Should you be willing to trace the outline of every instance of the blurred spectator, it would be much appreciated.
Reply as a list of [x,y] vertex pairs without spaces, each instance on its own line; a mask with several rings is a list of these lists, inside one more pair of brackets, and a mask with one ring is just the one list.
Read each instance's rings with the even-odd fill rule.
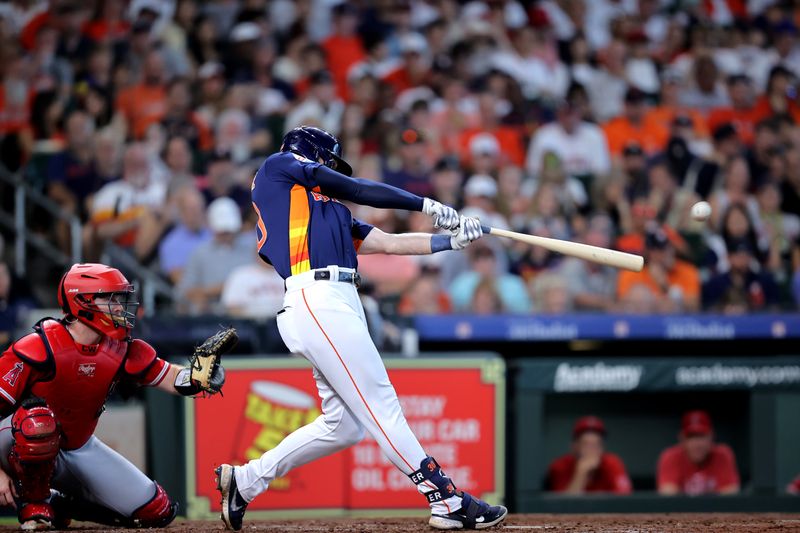
[[[498,276],[496,272],[496,261],[495,252],[487,246],[480,243],[475,243],[466,250],[470,260],[470,270],[457,276],[449,288],[450,297],[456,310],[461,311],[468,310],[474,298],[478,285],[485,280],[493,280],[498,296],[503,308],[511,313],[526,313],[530,311],[531,305],[523,281],[517,276],[506,273]],[[485,295],[481,295],[479,302],[484,309],[486,300]],[[487,291],[491,287],[486,287]]]
[[210,130],[194,111],[191,89],[188,79],[182,78],[175,78],[169,82],[166,92],[166,108],[164,113],[159,119],[167,138],[179,137],[185,139],[189,144],[194,153],[207,152],[213,147],[213,140]]
[[638,143],[646,154],[653,155],[661,151],[665,148],[668,138],[668,130],[658,123],[645,121],[646,103],[646,95],[638,89],[632,88],[626,92],[625,97],[624,113],[604,124],[603,129],[606,135],[608,143],[608,148],[612,156],[617,156],[621,155],[625,146],[632,141]]
[[473,173],[488,174],[493,175],[497,173],[498,169],[502,163],[501,158],[501,147],[496,137],[489,133],[480,133],[470,138],[468,148],[469,165]]
[[[568,287],[577,311],[611,311],[615,302],[615,293],[617,282],[617,269],[582,260],[577,258],[565,258],[557,270],[560,276],[569,281]],[[613,228],[611,221],[606,215],[596,215],[590,219],[585,233],[579,241],[591,245],[606,248],[610,247]]]
[[749,218],[754,221],[758,221],[759,210],[757,200],[749,193],[751,182],[747,160],[740,156],[729,161],[723,168],[723,180],[722,187],[716,190],[709,199],[712,209],[712,222],[716,227],[720,227],[720,216],[727,212],[729,205],[738,204],[746,207]]
[[[87,200],[100,186],[94,163],[94,127],[89,115],[80,111],[75,111],[67,117],[65,126],[66,142],[65,150],[50,157],[47,168],[48,185],[47,194],[67,213],[77,215],[84,221],[87,217]],[[68,224],[60,220],[56,227],[59,242],[64,250],[68,249],[70,240]]]
[[792,495],[800,495],[800,476],[799,476],[791,482],[787,487],[786,492]]
[[250,235],[240,234],[242,223],[240,209],[232,199],[223,197],[215,200],[209,205],[207,212],[208,224],[213,234],[212,239],[198,245],[191,254],[177,287],[178,293],[181,297],[182,311],[192,315],[223,312],[220,300],[224,284],[229,275],[239,266],[250,264],[254,261],[255,253]]
[[563,276],[560,272],[552,271],[546,271],[534,277],[529,286],[534,309],[537,313],[554,315],[557,314],[565,314],[571,312],[574,307],[574,301],[567,278]]
[[498,190],[496,181],[489,175],[481,174],[477,174],[470,177],[466,182],[463,189],[464,197],[464,204],[463,211],[465,216],[475,216],[479,218],[487,225],[500,228],[509,228],[508,222],[503,215],[498,212],[497,205],[497,198]]
[[463,177],[461,167],[457,159],[452,156],[446,156],[438,160],[431,173],[430,179],[432,190],[432,196],[443,204],[453,206],[459,206],[463,203],[461,199],[462,181]]
[[711,110],[708,116],[708,124],[712,131],[724,123],[732,123],[739,137],[744,144],[748,145],[752,144],[754,137],[754,128],[757,121],[755,110],[755,99],[751,79],[744,74],[728,76],[727,85],[728,97],[730,104],[724,107],[718,107]]
[[320,127],[335,135],[339,135],[345,104],[337,95],[333,77],[329,71],[322,70],[311,74],[309,88],[304,98],[287,114],[284,126],[284,133],[300,125],[308,125]]
[[163,151],[163,162],[167,169],[165,169],[169,176],[169,188],[174,190],[185,185],[196,186],[196,177],[193,171],[193,156],[191,148],[186,138],[180,136],[168,138]]
[[332,34],[321,43],[328,58],[328,65],[334,79],[339,97],[347,101],[347,73],[352,66],[365,58],[365,53],[362,42],[356,31],[358,24],[358,11],[355,6],[347,2],[342,2],[334,6],[332,15],[333,29]]
[[131,247],[135,243],[139,229],[145,217],[150,215],[150,210],[162,207],[166,199],[166,184],[153,179],[153,167],[146,147],[140,143],[135,143],[128,146],[123,157],[122,179],[105,184],[94,196],[90,221],[96,236],[103,240],[109,239],[124,247]]
[[441,282],[438,269],[429,267],[423,267],[419,276],[405,291],[398,304],[397,311],[399,315],[436,314],[448,314],[452,312],[452,305],[447,294],[441,287]]
[[781,184],[781,195],[782,197],[781,210],[787,213],[800,213],[800,145],[791,148],[785,153],[786,163],[786,173],[785,178]]
[[789,257],[791,244],[800,234],[800,216],[795,213],[785,213],[780,210],[781,200],[781,194],[779,186],[773,182],[766,182],[758,188],[757,197],[759,208],[759,218],[760,224],[757,229],[759,233],[759,240],[768,244],[769,254],[767,265],[772,270],[779,270],[784,259]]
[[647,232],[645,240],[645,266],[641,272],[624,271],[619,273],[617,292],[618,298],[624,299],[631,288],[639,284],[647,286],[656,298],[658,311],[662,313],[695,312],[700,308],[700,282],[698,270],[692,265],[677,258],[675,248],[664,230],[658,227]]
[[430,177],[430,168],[426,156],[426,140],[422,133],[412,129],[407,129],[402,131],[399,137],[399,145],[396,159],[390,158],[384,162],[383,175],[383,182],[424,197],[433,195],[433,189]]
[[494,315],[506,312],[503,302],[497,288],[495,281],[489,278],[482,278],[474,290],[469,306],[468,310],[471,314],[478,315]]
[[576,495],[588,493],[597,493],[630,494],[632,490],[631,482],[623,462],[618,455],[605,451],[606,428],[602,420],[594,416],[586,416],[577,420],[572,433],[571,452],[556,459],[549,466],[547,479],[548,489],[554,492]]
[[755,114],[758,120],[771,116],[777,116],[783,114],[791,116],[795,122],[800,121],[800,105],[797,101],[797,75],[782,65],[775,65],[770,72],[765,93],[760,96],[756,104]]
[[693,86],[682,93],[679,101],[684,106],[697,109],[704,114],[714,108],[727,106],[729,101],[724,89],[719,82],[720,72],[714,60],[710,55],[700,55],[693,60],[692,75]]
[[663,451],[658,459],[657,488],[660,495],[668,495],[737,494],[740,489],[739,475],[733,451],[726,444],[715,444],[712,424],[709,415],[704,411],[689,411],[682,417],[682,425],[678,444]]
[[32,296],[26,282],[13,277],[7,263],[0,261],[0,347],[4,347],[12,338],[21,318],[25,312],[33,308],[37,307],[37,303]]
[[179,284],[184,269],[195,249],[212,238],[212,231],[206,226],[205,213],[205,204],[202,196],[193,186],[189,185],[176,190],[175,203],[178,213],[178,222],[166,235],[161,241],[158,247],[158,253],[161,270],[167,275],[173,284]]
[[234,269],[226,279],[222,291],[221,302],[226,314],[236,317],[241,317],[255,319],[265,319],[275,317],[282,307],[285,290],[283,279],[276,273],[274,268],[258,257],[253,263],[240,266]]
[[396,95],[402,95],[404,91],[423,85],[429,81],[430,67],[430,60],[427,41],[420,33],[410,32],[400,37],[399,42],[400,51],[402,55],[399,65],[381,77],[382,81],[392,87]]
[[726,314],[743,314],[761,311],[776,311],[779,301],[779,294],[777,285],[769,272],[754,268],[757,263],[751,243],[746,239],[732,239],[727,244],[729,270],[710,279],[703,286],[702,295],[703,309]]
[[207,164],[207,174],[200,182],[200,189],[208,205],[215,199],[223,197],[228,197],[233,199],[243,212],[252,212],[250,190],[237,182],[237,169],[229,153],[224,153],[213,152]]
[[167,110],[167,103],[166,84],[167,78],[163,54],[160,50],[152,49],[146,54],[142,68],[142,77],[139,83],[129,88],[121,90],[118,94],[115,107],[127,123],[129,135],[136,139],[142,139],[148,126],[161,118]]
[[671,171],[668,165],[659,163],[651,166],[648,171],[649,203],[657,210],[657,218],[676,230],[681,231],[686,229],[692,221],[690,214],[691,208],[700,198],[692,191],[679,187],[677,178]]
[[607,173],[610,169],[609,151],[604,133],[597,125],[581,120],[580,109],[572,102],[564,100],[558,104],[557,121],[539,128],[533,136],[528,149],[526,168],[531,175],[538,176],[541,170],[544,154],[549,152],[553,153],[563,161],[564,170],[569,176],[600,175]]
[[[626,50],[625,44],[618,40],[614,40],[597,55],[601,67],[591,79],[581,82],[587,87],[592,87],[589,92],[592,114],[599,123],[603,123],[623,113],[623,101],[628,90],[625,68]],[[613,156],[615,150],[610,147]]]
[[730,205],[722,215],[719,232],[708,236],[708,246],[716,256],[716,272],[726,272],[729,268],[727,248],[727,243],[736,240],[746,240],[759,262],[766,255],[759,239],[756,227],[748,211],[743,204],[737,203]]
[[644,120],[649,130],[651,124],[657,124],[664,129],[670,129],[678,116],[687,117],[691,122],[695,136],[699,138],[707,138],[709,134],[709,128],[704,115],[695,109],[682,105],[679,100],[682,88],[682,79],[679,73],[672,69],[666,69],[662,74],[661,80],[659,104],[646,111]]
[[498,96],[486,88],[477,94],[478,101],[479,121],[475,128],[464,129],[461,135],[461,145],[464,153],[468,152],[471,157],[470,162],[474,165],[475,154],[477,147],[473,146],[471,142],[476,135],[489,134],[496,140],[500,149],[496,155],[513,164],[520,166],[524,164],[525,153],[518,127],[504,123],[504,119],[508,113],[508,107],[503,105]]

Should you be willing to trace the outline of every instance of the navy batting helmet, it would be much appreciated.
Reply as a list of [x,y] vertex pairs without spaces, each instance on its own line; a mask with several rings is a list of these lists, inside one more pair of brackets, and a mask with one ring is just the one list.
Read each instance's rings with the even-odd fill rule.
[[352,176],[352,167],[341,157],[342,153],[340,142],[335,136],[322,129],[309,126],[301,126],[291,130],[284,136],[280,150],[284,152],[294,152],[312,161],[317,162],[321,159],[324,165],[341,173],[348,176]]

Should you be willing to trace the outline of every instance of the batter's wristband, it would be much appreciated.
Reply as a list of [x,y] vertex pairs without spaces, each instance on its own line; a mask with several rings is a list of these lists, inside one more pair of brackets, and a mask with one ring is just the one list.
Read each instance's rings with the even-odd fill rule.
[[449,235],[435,234],[431,236],[431,253],[435,253],[448,250],[452,250],[451,238]]

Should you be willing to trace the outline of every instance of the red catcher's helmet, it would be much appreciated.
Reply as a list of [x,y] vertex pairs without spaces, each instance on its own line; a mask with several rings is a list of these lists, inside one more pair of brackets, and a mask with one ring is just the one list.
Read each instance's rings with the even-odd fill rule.
[[[135,312],[138,305],[134,288],[119,270],[102,264],[82,263],[73,265],[63,277],[58,287],[58,302],[65,314],[73,317],[100,333],[117,340],[122,340],[129,336],[135,322]],[[99,297],[109,300],[99,303],[94,300]]]

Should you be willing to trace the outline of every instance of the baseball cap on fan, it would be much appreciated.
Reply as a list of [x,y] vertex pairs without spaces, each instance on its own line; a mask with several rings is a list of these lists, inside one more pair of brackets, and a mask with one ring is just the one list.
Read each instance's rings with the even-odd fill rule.
[[209,226],[214,233],[237,233],[242,227],[241,211],[235,201],[227,197],[221,197],[214,200],[208,207],[207,214]]
[[700,410],[694,410],[683,414],[681,434],[685,437],[696,435],[709,435],[713,432],[713,428],[710,417],[706,411]]
[[477,135],[476,135],[470,140],[469,145],[470,152],[473,157],[480,155],[495,156],[499,154],[500,150],[500,146],[495,136],[488,133],[482,133]]
[[605,437],[607,432],[604,424],[602,420],[595,416],[584,416],[577,420],[572,433],[573,440],[579,438],[584,432],[595,432]]
[[467,181],[464,188],[465,196],[495,198],[497,195],[497,185],[495,181],[491,176],[483,174],[477,174],[470,177]]

